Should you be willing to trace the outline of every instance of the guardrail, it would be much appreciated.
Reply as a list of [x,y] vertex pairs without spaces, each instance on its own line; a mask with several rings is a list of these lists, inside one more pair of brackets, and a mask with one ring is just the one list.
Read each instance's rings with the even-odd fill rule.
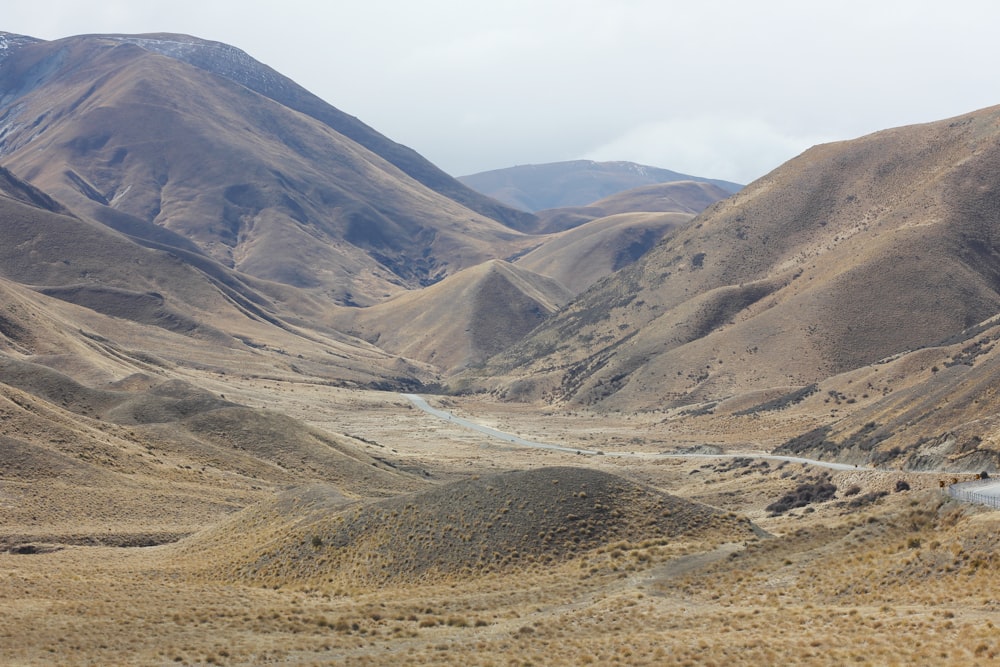
[[985,505],[996,509],[1000,509],[1000,496],[991,494],[985,494],[974,491],[973,489],[987,485],[995,484],[997,480],[990,479],[986,480],[979,480],[948,485],[947,490],[948,495],[958,500],[968,502]]

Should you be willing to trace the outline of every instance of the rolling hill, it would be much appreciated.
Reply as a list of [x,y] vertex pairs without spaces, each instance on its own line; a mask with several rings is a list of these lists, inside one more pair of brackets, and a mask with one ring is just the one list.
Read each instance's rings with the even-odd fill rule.
[[[185,557],[209,563],[236,581],[251,581],[259,584],[334,585],[352,589],[461,578],[559,564],[619,540],[685,540],[697,537],[748,539],[754,532],[748,520],[631,482],[616,475],[585,468],[549,467],[526,471],[516,471],[453,483],[368,504],[347,503],[335,490],[316,485],[289,491],[272,501],[258,505],[181,545]],[[217,544],[238,545],[220,554]]]
[[714,203],[729,196],[729,192],[711,183],[691,181],[672,181],[642,186],[619,192],[584,206],[556,208],[538,212],[537,228],[540,233],[551,233],[575,228],[589,221],[618,214],[643,212],[682,213],[692,217]]
[[533,165],[523,165],[458,177],[461,182],[499,201],[523,210],[535,212],[547,209],[585,206],[614,194],[646,185],[678,181],[694,181],[711,183],[729,194],[739,191],[741,185],[721,180],[692,176],[664,169],[628,162],[598,162],[587,160],[572,161]]
[[633,212],[613,214],[601,217],[559,233],[517,259],[515,265],[553,278],[574,294],[578,294],[600,279],[635,262],[659,242],[663,236],[688,224],[693,215],[684,213]]

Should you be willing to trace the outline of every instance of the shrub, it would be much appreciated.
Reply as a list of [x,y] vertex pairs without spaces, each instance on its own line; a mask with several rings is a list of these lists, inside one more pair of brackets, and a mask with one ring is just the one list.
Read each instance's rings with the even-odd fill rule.
[[[888,495],[888,492],[882,491],[872,492],[862,495],[856,497],[847,503],[847,507],[854,509],[862,507],[875,502],[881,498]],[[872,521],[876,517],[870,517],[868,521]]]
[[823,480],[817,482],[800,484],[795,490],[782,496],[779,500],[767,506],[766,510],[776,515],[795,508],[804,507],[812,503],[825,501],[831,499],[837,491],[837,487],[829,481]]
[[896,481],[895,488],[896,492],[908,491],[912,487],[904,480],[901,479]]

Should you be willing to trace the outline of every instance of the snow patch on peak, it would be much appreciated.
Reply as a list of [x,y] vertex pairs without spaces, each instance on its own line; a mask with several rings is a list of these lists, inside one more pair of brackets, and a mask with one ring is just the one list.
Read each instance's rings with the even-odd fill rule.
[[0,59],[25,45],[41,41],[31,37],[0,31]]
[[133,44],[145,50],[172,58],[225,78],[267,95],[272,96],[288,87],[288,80],[274,70],[253,58],[242,50],[224,43],[198,39],[184,35],[146,35],[140,36],[116,35],[111,38],[123,43]]

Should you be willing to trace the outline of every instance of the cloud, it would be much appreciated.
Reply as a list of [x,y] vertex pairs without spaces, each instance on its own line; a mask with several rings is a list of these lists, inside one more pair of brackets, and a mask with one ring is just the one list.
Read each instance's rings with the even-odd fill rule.
[[459,0],[337,0],[240,0],[105,0],[97,4],[71,0],[7,2],[0,29],[51,39],[82,33],[178,31],[233,44],[396,141],[409,145],[454,175],[523,164],[580,158],[630,160],[711,177],[750,181],[816,143],[832,139],[847,139],[890,127],[945,118],[999,103],[1000,71],[992,66],[1000,4],[989,0],[956,0],[917,7],[903,0],[819,2],[719,0],[670,4],[657,0],[511,0],[501,3],[471,3]]
[[813,145],[833,140],[829,137],[787,135],[766,121],[756,118],[703,115],[696,117],[665,119],[636,126],[614,139],[591,150],[581,157],[596,160],[626,160],[654,166],[661,166],[688,174],[747,183],[765,174]]

